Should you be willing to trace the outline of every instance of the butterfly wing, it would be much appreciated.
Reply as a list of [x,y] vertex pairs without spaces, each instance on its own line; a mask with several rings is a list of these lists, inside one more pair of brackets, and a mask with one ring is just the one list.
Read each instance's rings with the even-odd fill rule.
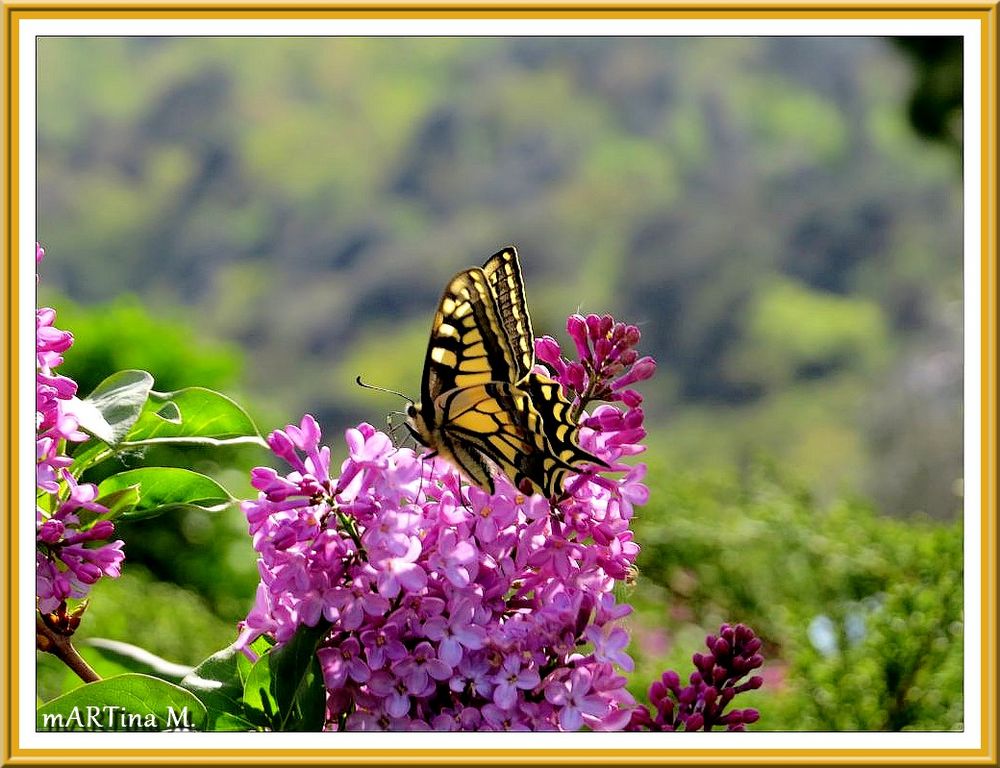
[[514,377],[512,381],[517,382],[526,375],[534,364],[533,335],[530,317],[527,308],[522,274],[516,250],[513,246],[509,246],[490,257],[482,268],[490,287],[492,296],[515,363]]
[[470,268],[455,275],[444,290],[435,316],[425,359],[420,404],[410,408],[410,429],[419,440],[459,468],[469,480],[491,493],[495,490],[490,465],[498,466],[519,488],[529,487],[551,498],[561,494],[564,477],[586,463],[607,465],[578,446],[578,427],[570,418],[570,406],[556,381],[530,371],[534,361],[532,332],[516,250],[511,247],[494,254],[481,268]]
[[449,459],[479,486],[492,491],[493,485],[488,468],[476,447],[459,442],[461,438],[450,439],[443,428],[449,417],[439,400],[444,393],[482,386],[492,381],[513,382],[518,365],[507,339],[488,278],[481,268],[470,268],[455,275],[449,282],[441,298],[433,322],[425,360],[419,404],[408,409],[410,431],[420,442]]
[[578,445],[578,426],[569,419],[570,404],[563,396],[557,382],[537,374],[529,374],[521,385],[493,382],[448,392],[439,397],[437,407],[442,416],[441,431],[448,446],[470,447],[496,464],[519,489],[525,489],[525,480],[530,488],[551,498],[560,495],[566,474],[579,472],[584,464],[608,465]]
[[490,473],[477,473],[476,458],[481,465],[485,456],[513,480],[517,472],[519,457],[543,449],[537,430],[533,431],[526,417],[530,406],[525,393],[507,382],[489,382],[447,391],[438,398],[435,409],[440,415],[440,452],[455,457],[457,466],[471,479],[490,493],[495,489]]
[[550,497],[561,492],[565,475],[569,472],[579,472],[585,463],[607,468],[609,464],[579,446],[579,425],[572,419],[571,404],[564,395],[558,382],[542,374],[530,373],[518,384],[526,393],[533,409],[538,415],[541,433],[544,439],[544,449],[536,456],[529,456],[524,474]]
[[422,409],[425,415],[433,412],[435,400],[443,393],[452,389],[473,386],[491,381],[513,382],[519,365],[509,345],[486,274],[479,268],[472,268],[454,275],[443,293],[433,324],[425,362],[421,400]]

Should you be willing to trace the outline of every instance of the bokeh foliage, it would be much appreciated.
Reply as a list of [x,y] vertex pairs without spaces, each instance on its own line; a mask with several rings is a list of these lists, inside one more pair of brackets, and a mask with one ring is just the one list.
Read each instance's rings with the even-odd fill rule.
[[[651,423],[693,419],[702,427],[672,431],[670,442],[686,465],[737,461],[745,447],[730,431],[755,433],[767,421],[760,443],[828,494],[861,487],[890,514],[949,516],[961,467],[961,434],[938,428],[940,408],[957,413],[961,398],[961,322],[961,182],[951,148],[919,138],[908,122],[907,103],[917,72],[889,41],[871,38],[506,38],[90,39],[50,38],[39,41],[39,236],[62,261],[43,281],[84,302],[107,301],[133,291],[157,310],[181,306],[205,335],[237,343],[252,357],[245,386],[290,417],[307,409],[336,431],[372,413],[373,397],[361,398],[352,383],[358,372],[415,393],[430,313],[446,277],[512,241],[521,249],[537,331],[558,333],[569,310],[611,311],[643,326],[646,349],[661,361],[666,374],[646,402]],[[883,392],[906,392],[906,414],[883,419]],[[816,433],[830,435],[822,452],[806,446]]]
[[[767,640],[772,678],[757,696],[762,728],[819,729],[960,728],[962,679],[961,427],[962,361],[961,180],[954,150],[955,100],[940,96],[944,142],[921,139],[910,125],[912,88],[931,81],[939,95],[955,82],[954,54],[935,69],[914,40],[915,66],[886,40],[857,38],[600,38],[270,39],[49,38],[38,41],[38,236],[51,254],[41,266],[40,302],[59,309],[59,323],[77,336],[64,368],[85,391],[114,369],[149,369],[161,390],[194,384],[225,390],[245,404],[265,431],[314,412],[336,454],[341,429],[361,419],[380,425],[397,402],[354,388],[354,375],[415,395],[432,311],[446,277],[512,241],[521,251],[536,332],[558,334],[569,311],[609,311],[643,327],[643,350],[658,358],[659,374],[646,390],[653,497],[635,524],[642,553],[633,628],[637,696],[666,665],[688,670],[690,653],[723,621],[747,621]],[[187,664],[231,640],[257,579],[241,517],[192,513],[130,525],[125,578],[97,589],[85,632],[135,643]],[[255,451],[124,457],[197,467],[239,494],[249,492],[244,469],[267,460]],[[61,671],[42,666],[43,691],[59,690]],[[154,602],[166,615],[154,620],[144,612]]]
[[766,715],[757,727],[771,729],[857,730],[947,730],[961,727],[963,699],[963,540],[961,523],[944,525],[928,519],[901,521],[879,516],[866,501],[847,498],[824,504],[779,469],[758,460],[742,474],[655,473],[650,504],[636,520],[636,536],[643,546],[639,561],[640,578],[635,601],[639,609],[632,650],[640,660],[640,681],[668,664],[681,665],[694,640],[725,620],[751,624],[763,639],[770,669],[759,703]]

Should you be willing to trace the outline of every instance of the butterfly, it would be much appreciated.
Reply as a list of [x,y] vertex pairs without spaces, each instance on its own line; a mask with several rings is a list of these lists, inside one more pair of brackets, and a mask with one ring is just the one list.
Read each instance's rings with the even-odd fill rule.
[[579,447],[579,428],[572,418],[572,408],[557,381],[532,370],[534,363],[534,341],[516,249],[509,246],[490,257],[483,266],[462,270],[448,282],[435,314],[425,359],[420,398],[407,407],[407,427],[416,440],[456,466],[470,481],[492,494],[495,487],[491,466],[499,467],[522,492],[540,492],[552,499],[561,495],[566,475],[579,472],[586,463],[606,467],[606,463]]

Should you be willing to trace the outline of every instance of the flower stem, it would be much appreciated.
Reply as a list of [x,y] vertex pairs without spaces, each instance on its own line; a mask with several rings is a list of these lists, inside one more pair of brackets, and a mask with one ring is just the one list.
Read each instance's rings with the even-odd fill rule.
[[41,615],[36,613],[36,647],[43,652],[51,653],[59,659],[86,683],[95,682],[101,679],[97,674],[75,649],[69,636],[57,632],[49,626]]
[[366,552],[361,540],[360,535],[353,521],[344,514],[338,507],[334,506],[334,510],[341,525],[348,534],[355,545],[359,556],[363,560],[367,560]]

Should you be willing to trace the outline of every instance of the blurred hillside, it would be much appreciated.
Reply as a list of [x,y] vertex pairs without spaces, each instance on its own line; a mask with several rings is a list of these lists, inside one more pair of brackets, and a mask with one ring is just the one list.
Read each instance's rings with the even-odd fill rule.
[[[644,350],[658,358],[658,376],[646,389],[653,465],[686,469],[749,466],[760,453],[782,462],[819,493],[868,495],[884,513],[950,518],[958,510],[962,455],[962,218],[960,162],[952,147],[920,138],[908,123],[908,97],[915,75],[905,55],[886,40],[854,38],[170,39],[50,38],[38,42],[38,236],[52,256],[41,265],[43,304],[61,292],[85,308],[135,294],[156,317],[183,319],[200,329],[197,341],[242,349],[248,361],[240,387],[255,400],[265,430],[314,412],[330,435],[361,419],[378,423],[397,402],[354,387],[354,375],[416,395],[432,312],[447,277],[511,242],[519,246],[536,333],[561,337],[565,316],[574,310],[608,312],[642,326]],[[142,336],[116,343],[117,367],[145,364]],[[196,369],[153,371],[172,386],[200,383]]]

